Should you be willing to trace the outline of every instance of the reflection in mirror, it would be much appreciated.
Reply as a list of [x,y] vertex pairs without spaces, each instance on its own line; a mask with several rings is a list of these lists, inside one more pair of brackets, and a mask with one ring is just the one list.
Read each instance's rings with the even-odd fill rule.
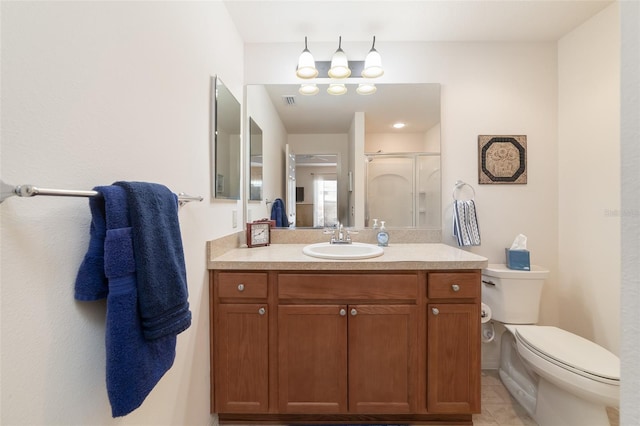
[[337,198],[338,194],[337,155],[333,154],[297,154],[296,159],[296,174],[295,179],[296,185],[295,202],[295,209],[296,227],[305,227],[326,228],[335,227],[338,222]]
[[256,124],[252,117],[250,121],[250,179],[249,200],[262,200],[263,174],[263,156],[262,141],[263,137],[261,128]]
[[[441,229],[440,146],[440,84],[377,84],[377,93],[367,96],[357,95],[352,84],[346,95],[330,96],[323,89],[315,96],[298,95],[298,85],[260,85],[268,100],[259,104],[249,101],[248,108],[269,109],[270,114],[278,118],[279,127],[284,129],[282,146],[262,148],[278,153],[284,151],[284,144],[296,154],[296,162],[300,161],[302,155],[312,156],[337,154],[336,185],[336,201],[337,221],[346,226],[360,227],[369,226],[373,218],[384,220],[389,227]],[[263,188],[268,197],[272,192],[278,196],[282,193],[281,187],[286,189],[287,207],[291,210],[291,198],[297,210],[294,214],[296,227],[312,227],[327,226],[312,219],[323,215],[314,206],[308,213],[299,209],[310,209],[300,204],[311,204],[307,186],[290,180],[284,167],[279,173],[282,178],[282,186]],[[386,164],[393,155],[405,158],[406,164],[397,177],[384,177]],[[304,186],[304,203],[295,203],[296,190]],[[403,129],[395,129],[392,124],[400,120],[406,124]],[[396,188],[397,179],[404,180],[403,189]],[[374,211],[376,205],[394,209]],[[269,164],[265,164],[265,175],[270,174]],[[380,164],[383,169],[372,170]],[[401,210],[404,215],[396,216]]]
[[227,199],[240,200],[241,148],[241,109],[238,101],[218,77],[213,78],[214,94],[215,125],[214,130],[214,153],[215,167],[212,185],[214,197],[218,199]]

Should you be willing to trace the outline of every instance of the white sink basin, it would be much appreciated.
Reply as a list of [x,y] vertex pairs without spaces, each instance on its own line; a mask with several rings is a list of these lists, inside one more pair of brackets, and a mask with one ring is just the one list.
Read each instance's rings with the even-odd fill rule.
[[318,258],[342,260],[371,258],[380,256],[384,253],[383,248],[372,244],[354,242],[350,244],[331,244],[326,242],[307,245],[303,249],[303,253],[309,256]]

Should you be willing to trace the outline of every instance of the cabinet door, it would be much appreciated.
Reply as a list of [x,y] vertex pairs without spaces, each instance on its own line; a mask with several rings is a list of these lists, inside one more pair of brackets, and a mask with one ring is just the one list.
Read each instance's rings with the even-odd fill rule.
[[409,413],[415,411],[416,404],[417,328],[417,307],[409,305],[350,305],[348,309],[349,359],[349,411],[353,413]]
[[222,413],[268,413],[268,314],[266,305],[260,304],[219,304],[218,309],[218,323],[216,328],[215,365],[215,389],[216,411]]
[[480,411],[480,320],[478,304],[427,304],[428,355],[427,366],[427,410],[431,413],[476,413]]
[[336,305],[280,305],[278,309],[278,345],[279,409],[281,413],[307,413],[311,414],[330,413],[344,413],[347,409],[347,325],[346,306]]

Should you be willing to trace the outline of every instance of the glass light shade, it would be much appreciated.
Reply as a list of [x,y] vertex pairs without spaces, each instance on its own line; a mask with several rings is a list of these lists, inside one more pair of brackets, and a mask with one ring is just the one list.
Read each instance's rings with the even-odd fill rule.
[[319,89],[316,84],[302,84],[299,89],[300,94],[309,96],[311,95],[315,95],[319,93]]
[[334,83],[335,84],[330,84],[326,92],[332,95],[342,95],[346,93],[347,89],[345,85],[341,83],[338,84]]
[[371,83],[361,83],[356,90],[357,93],[361,95],[369,95],[374,93],[378,90],[377,89],[375,85]]
[[361,76],[367,78],[376,78],[382,76],[384,73],[381,62],[381,57],[379,53],[373,47],[366,57],[364,67]]
[[351,74],[351,70],[349,69],[347,57],[345,53],[341,48],[341,37],[339,37],[339,46],[335,53],[333,54],[331,62],[331,67],[328,72],[329,77],[333,78],[338,79],[348,78]]
[[317,77],[318,71],[315,66],[315,62],[313,57],[309,50],[305,48],[301,54],[298,61],[298,65],[296,70],[296,74],[299,78],[306,79],[311,79]]

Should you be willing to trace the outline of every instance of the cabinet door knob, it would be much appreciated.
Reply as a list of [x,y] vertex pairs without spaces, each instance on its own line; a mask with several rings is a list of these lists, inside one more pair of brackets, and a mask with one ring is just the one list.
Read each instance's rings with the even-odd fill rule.
[[345,316],[346,314],[346,309],[342,308],[339,312],[340,316]]
[[357,315],[357,311],[354,307],[350,312],[352,316],[356,316]]
[[242,284],[238,284],[237,288],[239,292],[240,292],[244,291],[245,287],[245,285],[241,283]]
[[439,309],[437,308],[432,308],[432,311],[433,315],[438,315],[439,313]]
[[264,307],[260,307],[258,311],[259,315],[264,315],[266,313],[266,309]]
[[457,284],[453,284],[451,287],[454,292],[458,292],[460,290],[460,286]]

